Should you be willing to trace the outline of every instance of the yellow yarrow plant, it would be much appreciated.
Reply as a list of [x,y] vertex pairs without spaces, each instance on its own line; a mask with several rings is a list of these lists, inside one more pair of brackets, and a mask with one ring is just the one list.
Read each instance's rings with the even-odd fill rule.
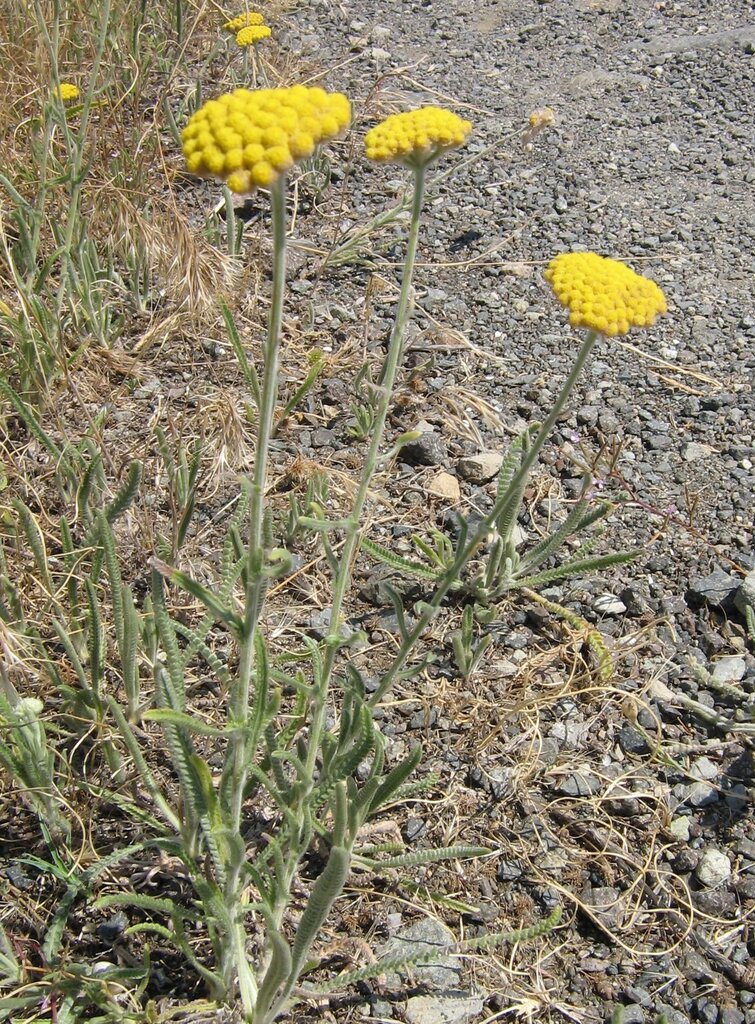
[[56,90],[58,98],[64,103],[75,102],[80,96],[80,90],[75,84],[66,82],[61,82],[59,88]]
[[631,327],[644,327],[652,325],[658,315],[667,311],[667,304],[663,292],[655,282],[635,272],[624,263],[589,252],[570,252],[558,255],[550,262],[545,274],[559,302],[570,310],[570,324],[575,327],[585,327],[607,336],[626,334]]
[[416,166],[423,166],[447,150],[464,145],[473,125],[451,111],[433,106],[428,106],[410,111],[393,114],[368,132],[365,138],[366,157],[373,162],[396,162]]
[[236,35],[236,42],[238,46],[244,48],[255,45],[262,40],[271,36],[271,28],[263,24],[253,24],[245,27],[238,31]]
[[335,138],[350,123],[351,107],[347,97],[339,93],[329,93],[318,87],[296,86],[252,91],[242,88],[205,103],[192,117],[182,133],[183,152],[190,173],[224,179],[231,191],[240,194],[250,194],[260,187],[267,188],[296,163],[310,156],[318,144]]
[[242,29],[249,26],[258,26],[264,24],[264,18],[261,13],[254,11],[250,11],[237,16],[223,24],[223,30],[233,33],[237,33]]

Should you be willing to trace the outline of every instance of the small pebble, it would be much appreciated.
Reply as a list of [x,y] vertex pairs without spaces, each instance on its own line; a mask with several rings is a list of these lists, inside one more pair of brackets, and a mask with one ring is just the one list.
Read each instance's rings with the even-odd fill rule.
[[604,594],[594,599],[592,607],[595,612],[602,615],[617,616],[622,615],[627,612],[627,607],[621,599],[611,594]]
[[719,886],[731,876],[731,866],[728,856],[715,848],[709,848],[703,854],[695,870],[695,876],[702,885],[712,888]]

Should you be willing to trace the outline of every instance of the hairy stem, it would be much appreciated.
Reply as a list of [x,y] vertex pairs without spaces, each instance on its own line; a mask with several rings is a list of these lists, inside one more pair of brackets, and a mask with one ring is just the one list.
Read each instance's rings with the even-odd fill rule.
[[424,196],[426,165],[415,168],[414,188],[410,226],[400,294],[381,385],[380,395],[374,421],[372,436],[351,513],[346,522],[345,537],[335,581],[326,651],[316,701],[316,708],[308,747],[307,768],[311,779],[320,745],[320,738],[324,725],[328,687],[338,647],[340,619],[344,600],[351,583],[353,563],[359,544],[362,514],[379,456],[396,378],[403,354],[405,326],[409,315],[411,290]]
[[[264,366],[258,422],[254,472],[251,485],[245,611],[238,676],[232,689],[229,712],[232,720],[242,723],[248,716],[254,667],[255,643],[265,590],[264,507],[264,499],[270,443],[278,389],[279,359],[285,274],[286,244],[286,180],[281,176],[271,189],[274,256],[273,263],[272,298],[267,337],[263,352]],[[230,824],[235,831],[239,830],[246,779],[246,765],[250,745],[256,744],[256,737],[240,733],[232,739],[223,781],[230,781],[232,806]]]
[[369,705],[376,706],[393,683],[403,667],[408,656],[434,616],[442,600],[457,580],[464,566],[485,540],[491,528],[501,515],[505,513],[516,499],[517,490],[527,478],[547,439],[565,405],[598,337],[597,331],[589,330],[584,340],[571,371],[549,415],[543,423],[535,439],[506,491],[479,525],[475,533],[458,552],[453,562],[442,576],[430,602],[419,617],[414,627],[403,641],[391,665],[382,678],[378,687],[370,697]]

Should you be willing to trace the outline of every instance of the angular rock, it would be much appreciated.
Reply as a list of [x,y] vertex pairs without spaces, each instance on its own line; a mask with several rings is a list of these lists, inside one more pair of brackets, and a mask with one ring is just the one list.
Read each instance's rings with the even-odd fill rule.
[[703,807],[716,802],[718,799],[718,794],[717,790],[706,782],[701,781],[693,784],[680,786],[678,794],[681,803],[687,804],[692,807]]
[[707,576],[693,580],[690,585],[688,596],[694,604],[702,602],[715,607],[726,608],[732,606],[735,596],[740,588],[740,581],[719,568]]
[[690,835],[690,823],[689,818],[680,816],[673,819],[669,826],[669,832],[680,842],[685,842],[689,841]]
[[714,848],[709,848],[703,854],[695,870],[695,876],[701,884],[709,888],[715,888],[727,880],[731,875],[731,866],[728,856],[724,853]]
[[441,436],[433,431],[425,431],[417,438],[408,442],[401,447],[399,458],[404,462],[415,465],[440,466],[447,461],[447,448]]
[[744,614],[748,608],[755,612],[755,570],[751,570],[745,577],[738,588],[735,598],[735,603],[738,610]]
[[619,731],[618,742],[620,747],[623,752],[629,754],[648,754],[650,749],[646,739],[639,731],[630,726],[625,726]]
[[745,1017],[741,1010],[731,1007],[726,1007],[721,1009],[719,1017],[719,1024],[744,1024]]
[[556,788],[557,792],[566,796],[579,797],[583,797],[591,795],[599,791],[601,787],[601,782],[599,778],[590,772],[573,772],[560,784]]
[[726,656],[717,660],[714,665],[712,676],[715,681],[723,683],[737,683],[744,677],[746,670],[746,663],[744,657],[734,656]]
[[706,998],[699,998],[695,1004],[695,1012],[697,1019],[702,1024],[717,1024],[719,1016],[719,1011],[717,1006],[714,1001]]
[[685,1014],[669,1004],[659,1002],[657,1005],[657,1011],[665,1017],[667,1024],[690,1024],[689,1019]]
[[718,776],[720,770],[718,765],[709,758],[704,756],[696,759],[690,769],[690,774],[695,778],[701,781],[710,781],[714,779]]
[[704,888],[692,893],[692,901],[694,906],[704,913],[716,917],[730,917],[735,913],[738,907],[738,896],[724,884],[714,888]]
[[711,448],[706,445],[693,442],[688,442],[682,446],[682,457],[688,462],[694,462],[711,455]]
[[[415,982],[425,983],[440,992],[458,991],[461,983],[462,969],[458,958],[449,954],[444,955],[440,950],[456,942],[455,935],[439,921],[428,918],[402,929],[381,948],[379,956],[392,958],[418,956],[433,952],[440,953],[438,959],[428,964],[422,964],[411,967],[401,972],[408,977],[410,973]],[[388,986],[400,984],[400,978],[395,974],[388,974]]]
[[97,927],[97,935],[106,944],[111,945],[119,939],[129,924],[129,920],[126,914],[122,911],[118,911],[106,921],[101,923]]
[[687,874],[695,869],[698,865],[700,861],[700,852],[687,847],[683,847],[674,858],[672,862],[672,866],[675,873],[681,875]]
[[609,593],[598,596],[594,601],[592,605],[594,611],[601,615],[618,616],[625,614],[628,608],[621,599]]
[[463,458],[458,462],[457,469],[460,476],[471,483],[485,483],[495,478],[499,471],[503,462],[503,455],[494,451],[490,451]]
[[427,485],[427,489],[428,493],[447,500],[453,503],[459,502],[461,497],[461,492],[459,483],[455,476],[443,471],[441,471],[434,476]]
[[426,830],[426,825],[423,819],[416,817],[410,817],[406,822],[403,829],[403,836],[407,842],[415,842]]
[[513,881],[521,877],[523,873],[523,868],[521,864],[518,860],[502,860],[499,864],[496,872],[496,876],[499,881],[506,882]]
[[408,1024],[470,1024],[481,1019],[484,1002],[484,997],[463,991],[456,991],[429,995],[413,996],[407,1000],[404,1016]]
[[592,911],[606,927],[612,930],[621,928],[625,914],[625,908],[621,900],[620,890],[612,887],[597,887],[587,890],[584,896],[585,902],[589,905]]

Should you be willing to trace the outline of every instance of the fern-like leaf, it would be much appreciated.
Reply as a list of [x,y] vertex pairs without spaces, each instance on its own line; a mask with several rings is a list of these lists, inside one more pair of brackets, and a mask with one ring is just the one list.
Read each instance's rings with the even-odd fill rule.
[[634,561],[638,558],[640,552],[622,552],[591,559],[579,557],[569,560],[554,568],[540,573],[513,581],[510,590],[522,587],[533,587],[546,585],[554,581],[580,574],[593,572],[602,569]]
[[413,851],[378,860],[362,855],[355,851],[354,856],[376,873],[384,870],[407,867],[411,868],[444,860],[478,858],[494,852],[485,847],[475,846],[458,845],[453,846]]
[[441,573],[418,562],[404,558],[392,552],[388,549],[365,537],[361,541],[361,546],[363,550],[379,561],[387,565],[399,573],[406,573],[437,584]]

